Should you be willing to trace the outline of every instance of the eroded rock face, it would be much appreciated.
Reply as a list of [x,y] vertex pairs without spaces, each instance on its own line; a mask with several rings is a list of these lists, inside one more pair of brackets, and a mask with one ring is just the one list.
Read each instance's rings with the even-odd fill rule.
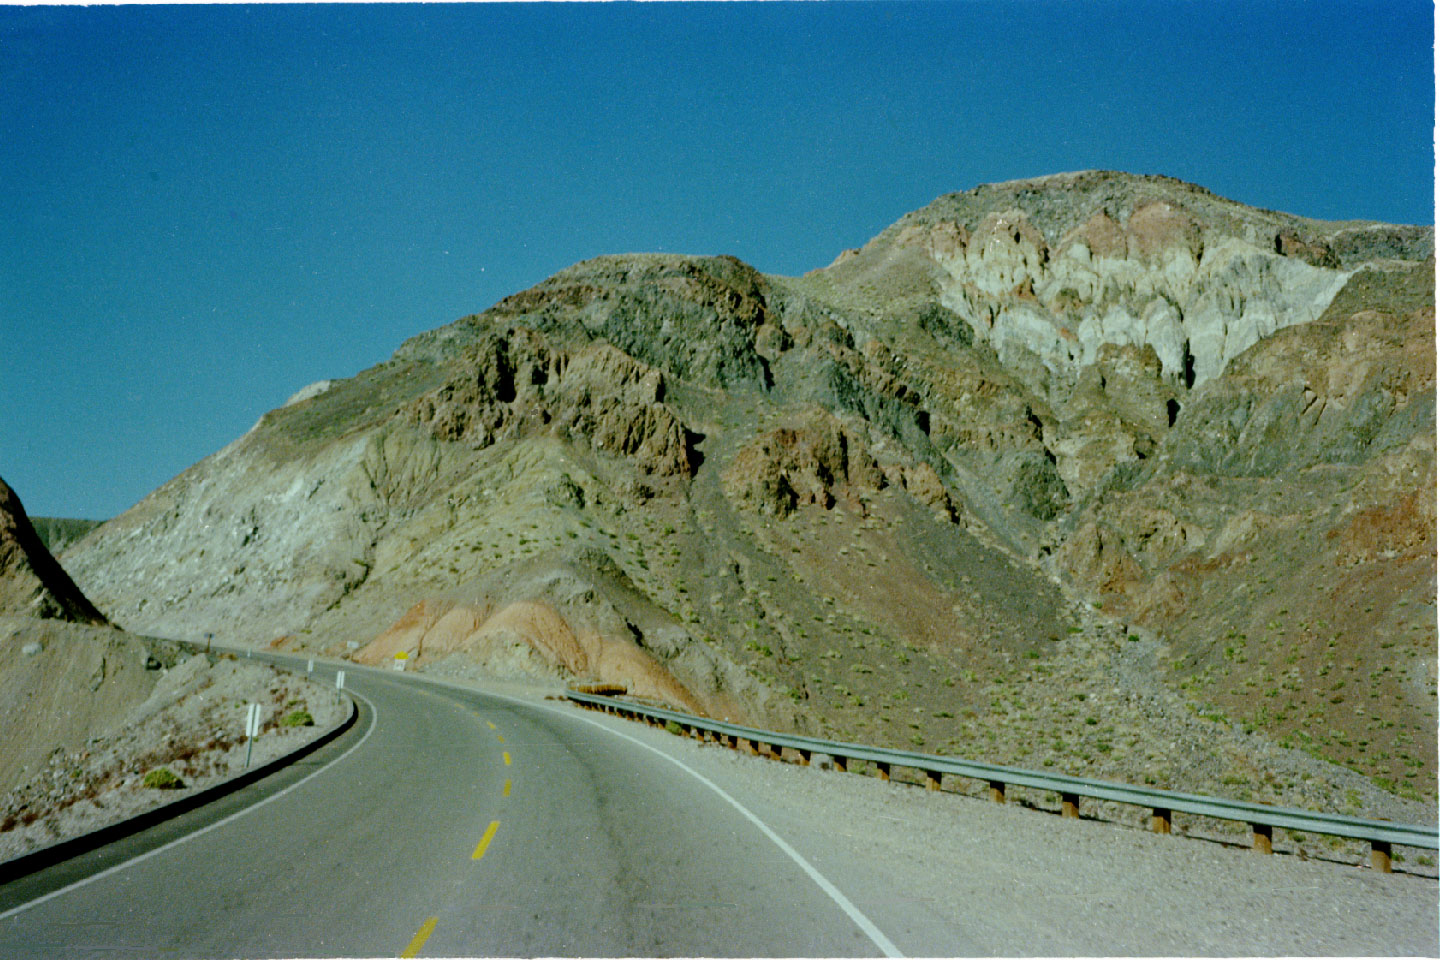
[[410,405],[410,420],[428,428],[441,440],[463,442],[478,450],[498,441],[547,434],[590,445],[598,453],[630,459],[644,475],[689,478],[699,460],[695,445],[701,438],[686,427],[674,410],[664,403],[664,376],[607,343],[592,344],[576,353],[553,349],[541,335],[524,328],[493,334],[466,351],[465,376],[428,393]]
[[17,495],[0,478],[0,614],[59,619],[79,623],[103,625],[107,620],[85,596],[40,541]]
[[963,510],[934,468],[926,462],[890,462],[882,465],[871,452],[864,438],[830,413],[812,410],[791,424],[760,435],[737,454],[721,478],[726,494],[742,509],[782,518],[807,505],[829,510],[842,503],[864,515],[869,496],[888,489],[900,490],[947,522],[959,520]]
[[775,429],[757,438],[736,456],[724,476],[727,492],[743,507],[779,517],[789,516],[800,504],[812,504],[828,510],[836,503],[837,496],[855,496],[862,491],[877,491],[887,485],[887,477],[859,437],[844,428],[835,417],[818,412],[795,426]]
[[[1434,710],[1433,672],[1408,658],[1432,655],[1436,572],[1434,354],[1434,304],[1406,310],[1433,281],[1433,262],[1418,268],[1352,281],[1369,293],[1348,293],[1319,321],[1283,330],[1242,354],[1217,378],[1196,391],[1149,469],[1084,506],[1056,549],[1054,566],[1119,615],[1184,639],[1197,658],[1186,669],[1205,672],[1214,699],[1241,716],[1278,718],[1278,729],[1299,738],[1382,739],[1400,715],[1423,715]],[[1404,777],[1388,749],[1386,758],[1372,761],[1386,778]],[[1408,757],[1417,763],[1432,763],[1432,737]],[[1289,676],[1273,684],[1262,703],[1256,701],[1260,677]],[[1310,729],[1318,700],[1330,724],[1323,732]],[[1363,664],[1369,678],[1357,686],[1350,671]],[[1357,711],[1348,705],[1359,699],[1375,708]]]
[[[651,255],[602,256],[576,265],[527,290],[505,298],[483,316],[460,321],[451,335],[465,337],[473,330],[483,330],[498,322],[528,327],[550,336],[606,341],[637,360],[674,377],[724,387],[766,384],[768,377],[765,363],[754,345],[772,323],[768,305],[768,280],[753,268],[732,257],[698,257]],[[421,350],[426,337],[410,348]]]
[[968,240],[962,226],[946,219],[933,224],[922,241],[946,276],[940,285],[940,302],[968,322],[979,337],[992,346],[1003,363],[1015,363],[1023,352],[1035,355],[1050,373],[1072,381],[1106,345],[1148,347],[1156,353],[1165,376],[1190,388],[1216,376],[1232,358],[1279,328],[1317,319],[1349,277],[1347,271],[1313,264],[1288,245],[1291,255],[1205,229],[1197,218],[1177,204],[1158,200],[1121,212],[1122,222],[1103,209],[1051,244],[1021,208],[988,215]]
[[[1406,503],[1413,520],[1380,523],[1397,537],[1393,552],[1402,553],[1434,535],[1423,508],[1412,494],[1434,474],[1434,306],[1401,313],[1366,309],[1347,314],[1343,303],[1318,323],[1285,331],[1239,357],[1222,378],[1197,391],[1166,443],[1154,469],[1136,486],[1090,505],[1086,513],[1128,533],[1111,548],[1134,555],[1147,570],[1158,571],[1200,551],[1210,558],[1235,551],[1242,544],[1256,545],[1297,523],[1319,526],[1327,540],[1351,541],[1339,533],[1346,517],[1390,517]],[[1244,500],[1201,493],[1199,477],[1215,487],[1230,482],[1251,490]],[[1322,486],[1331,502],[1310,505],[1291,498],[1311,480],[1320,485],[1303,494],[1315,498]],[[1427,282],[1429,266],[1394,276],[1395,283]],[[1399,494],[1399,501],[1370,505],[1380,491]],[[1418,529],[1429,529],[1428,536],[1415,540]],[[1157,505],[1177,504],[1173,513]]]

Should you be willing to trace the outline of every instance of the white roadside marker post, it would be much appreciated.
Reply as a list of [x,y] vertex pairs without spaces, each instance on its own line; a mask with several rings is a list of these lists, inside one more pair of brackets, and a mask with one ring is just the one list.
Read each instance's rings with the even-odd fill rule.
[[336,690],[343,690],[345,681],[345,670],[338,670],[336,674]]
[[312,658],[307,661],[307,674],[313,674],[314,670],[314,659]]
[[258,703],[248,704],[245,733],[247,740],[247,749],[245,763],[246,770],[250,764],[254,739],[259,734],[260,716],[260,707]]

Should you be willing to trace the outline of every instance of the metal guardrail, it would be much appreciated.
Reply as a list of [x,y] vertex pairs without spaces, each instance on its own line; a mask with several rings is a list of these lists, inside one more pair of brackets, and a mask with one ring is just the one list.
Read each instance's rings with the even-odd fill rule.
[[992,801],[1004,802],[1007,784],[1051,791],[1061,796],[1063,816],[1078,817],[1081,796],[1150,808],[1152,830],[1169,834],[1173,813],[1180,812],[1245,823],[1251,827],[1253,849],[1270,854],[1274,827],[1365,841],[1370,843],[1371,866],[1390,873],[1392,845],[1440,851],[1440,827],[1404,824],[1253,803],[971,761],[954,757],[924,754],[780,733],[699,717],[665,708],[571,690],[566,697],[582,706],[659,723],[674,722],[690,735],[711,736],[728,746],[781,760],[784,748],[793,751],[803,766],[816,754],[830,755],[837,770],[845,771],[849,761],[873,763],[880,778],[888,780],[892,766],[914,769],[924,774],[928,789],[939,789],[941,774],[946,773],[988,782]]

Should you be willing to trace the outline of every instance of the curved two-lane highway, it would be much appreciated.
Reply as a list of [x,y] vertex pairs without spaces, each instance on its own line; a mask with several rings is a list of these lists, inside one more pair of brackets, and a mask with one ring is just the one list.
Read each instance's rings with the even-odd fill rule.
[[[875,955],[895,949],[853,905],[735,804],[655,751],[601,728],[582,714],[378,672],[349,670],[346,682],[368,705],[354,731],[287,773],[254,792],[75,863],[0,888],[0,957],[174,956],[739,955]],[[105,859],[147,851],[107,871]],[[80,885],[63,885],[89,871]]]

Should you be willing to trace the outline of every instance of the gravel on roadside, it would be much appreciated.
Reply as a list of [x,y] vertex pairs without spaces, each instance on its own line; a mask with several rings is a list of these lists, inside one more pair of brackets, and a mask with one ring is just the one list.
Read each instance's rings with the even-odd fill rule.
[[1177,835],[1161,836],[1117,822],[1092,819],[1068,820],[1045,812],[849,774],[791,765],[673,736],[644,725],[586,711],[584,716],[663,750],[715,782],[758,815],[845,891],[906,952],[934,953],[937,941],[955,948],[938,952],[1022,956],[1045,955],[1440,955],[1437,921],[1440,892],[1434,877],[1410,873],[1380,874],[1360,866],[1287,854],[1264,856],[1212,839]]

